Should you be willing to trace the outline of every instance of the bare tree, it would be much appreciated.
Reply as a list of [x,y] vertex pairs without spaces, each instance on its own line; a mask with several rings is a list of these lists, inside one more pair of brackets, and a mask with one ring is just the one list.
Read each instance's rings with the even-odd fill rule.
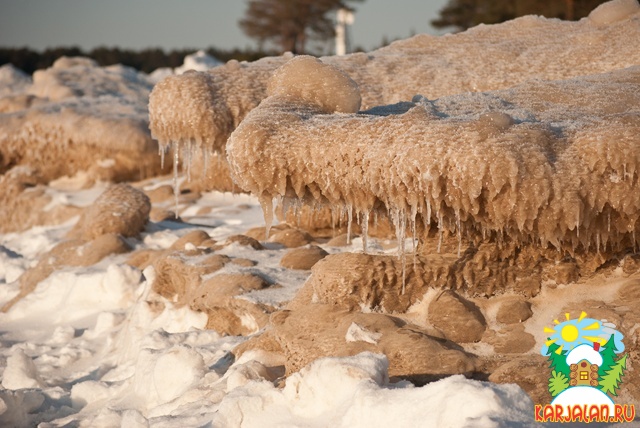
[[257,39],[259,43],[272,42],[280,47],[282,51],[290,51],[294,53],[304,53],[307,43],[310,39],[315,40],[326,40],[334,36],[334,24],[330,13],[341,8],[351,9],[348,3],[360,2],[364,0],[249,0],[245,17],[239,21],[240,28],[251,38]]

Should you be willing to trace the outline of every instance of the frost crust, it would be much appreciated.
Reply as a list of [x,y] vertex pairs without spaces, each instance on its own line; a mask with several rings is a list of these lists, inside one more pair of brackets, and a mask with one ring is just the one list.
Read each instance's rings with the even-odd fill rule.
[[[635,244],[640,211],[639,164],[640,92],[632,90],[640,83],[640,66],[562,81],[531,81],[507,90],[456,95],[432,101],[419,96],[412,101],[354,114],[322,114],[313,103],[300,97],[293,102],[277,95],[267,98],[236,128],[226,147],[232,175],[240,187],[261,197],[269,220],[270,199],[297,199],[356,212],[358,218],[373,212],[389,212],[401,238],[406,225],[419,223],[461,236],[494,236],[570,249],[581,245],[585,248]],[[277,81],[287,81],[281,70]]]

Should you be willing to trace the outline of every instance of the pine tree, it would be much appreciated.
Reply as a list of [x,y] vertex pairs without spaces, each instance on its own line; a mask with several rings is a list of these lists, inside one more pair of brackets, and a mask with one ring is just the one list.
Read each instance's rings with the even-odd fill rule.
[[570,369],[566,362],[566,351],[561,351],[558,355],[557,351],[559,348],[558,344],[552,343],[548,349],[548,358],[550,362],[549,368],[559,373],[562,373],[568,378],[570,374]]
[[553,370],[549,379],[549,383],[548,387],[549,391],[554,398],[563,391],[567,389],[569,385],[569,380],[564,373]]
[[615,363],[610,370],[606,372],[599,384],[599,388],[605,393],[609,393],[614,396],[617,396],[616,388],[618,390],[621,379],[624,375],[624,370],[626,370],[626,362],[628,354],[624,354],[620,359],[618,359]]
[[603,359],[603,362],[599,368],[598,372],[599,374],[599,382],[601,382],[603,377],[607,371],[609,371],[614,364],[615,364],[616,352],[618,350],[615,344],[614,334],[613,333],[600,351],[600,353]]

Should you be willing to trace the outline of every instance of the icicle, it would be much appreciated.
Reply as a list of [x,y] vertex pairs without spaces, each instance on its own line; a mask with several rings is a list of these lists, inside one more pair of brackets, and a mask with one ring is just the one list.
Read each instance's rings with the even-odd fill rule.
[[442,213],[438,213],[438,232],[439,236],[437,248],[437,253],[440,253],[443,240],[443,222]]
[[416,228],[417,206],[418,205],[412,205],[411,208],[411,217],[410,221],[412,236],[412,243],[411,248],[414,255],[414,260],[415,258],[416,246],[416,241],[417,233]]
[[165,157],[166,150],[170,143],[160,142],[159,143],[159,154],[161,158],[161,168],[164,169]]
[[264,193],[259,197],[260,204],[263,211],[263,215],[265,220],[265,240],[268,240],[273,220],[273,200],[272,196]]
[[348,220],[347,235],[347,244],[348,246],[351,242],[352,219],[353,209],[352,205],[348,205],[347,208],[348,217],[347,222]]
[[178,176],[179,170],[178,172],[179,162],[179,152],[180,148],[178,142],[174,146],[173,172],[173,185],[175,204],[175,213],[176,219],[178,216],[178,210],[180,190],[178,182]]
[[363,251],[366,255],[367,251],[368,241],[368,235],[369,215],[369,211],[365,211],[362,215],[363,215],[362,226],[361,224],[362,229],[362,233]]
[[282,200],[282,214],[286,222],[286,220],[288,211],[290,210],[293,204],[291,203],[293,202],[291,198],[285,197]]
[[204,173],[207,178],[208,176],[209,158],[210,158],[209,151],[209,150],[203,147],[202,148],[202,153],[204,160]]
[[402,294],[404,295],[405,291],[406,281],[406,271],[405,244],[406,222],[406,213],[398,209],[394,209],[391,213],[391,217],[395,227],[398,251],[398,257],[401,261],[402,267]]
[[335,210],[335,208],[333,205],[330,207],[331,213],[331,219],[332,233],[332,237],[335,237],[335,233],[336,225],[337,224],[339,220],[338,215]]
[[186,156],[184,156],[186,160],[187,166],[187,181],[191,183],[191,174],[192,154],[194,142],[193,140],[189,140],[188,144],[185,150],[186,150]]
[[[298,226],[299,228],[301,223],[302,217],[302,203],[300,199],[296,199],[294,202],[294,215],[296,219],[297,228]],[[316,218],[316,214],[317,212],[314,207],[314,219]]]
[[459,211],[456,211],[456,224],[458,243],[458,250],[457,254],[458,258],[460,257],[461,253],[461,244],[462,240],[461,231],[461,223]]

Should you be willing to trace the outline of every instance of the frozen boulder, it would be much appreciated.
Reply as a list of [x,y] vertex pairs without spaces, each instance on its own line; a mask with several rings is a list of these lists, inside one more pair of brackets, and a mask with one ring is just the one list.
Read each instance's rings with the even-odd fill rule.
[[533,81],[502,91],[461,94],[432,101],[418,96],[411,102],[354,114],[327,114],[316,109],[313,98],[302,95],[293,102],[278,95],[270,96],[243,121],[226,144],[232,175],[240,187],[260,197],[269,223],[271,199],[289,198],[352,209],[357,213],[389,212],[402,240],[405,225],[424,224],[425,229],[465,237],[505,236],[517,244],[528,242],[572,251],[576,249],[623,248],[634,243],[640,208],[636,176],[640,163],[637,151],[640,110],[638,92],[628,90],[640,82],[640,67],[632,67],[607,73],[561,81]]
[[[287,375],[298,371],[316,359],[328,356],[349,356],[364,352],[372,352],[385,354],[389,360],[389,377],[401,377],[421,384],[452,374],[470,374],[476,369],[476,361],[474,357],[461,350],[453,343],[430,335],[418,327],[406,323],[398,319],[384,314],[349,312],[331,305],[313,304],[299,310],[275,312],[271,317],[270,327],[273,335],[282,348],[285,356],[285,366]],[[352,325],[355,323],[366,334],[354,335]]]
[[127,237],[134,237],[140,234],[148,221],[151,205],[148,197],[141,191],[126,184],[116,184],[111,186],[89,207],[83,213],[70,235],[79,236],[86,240],[90,240],[105,234],[117,234]]

